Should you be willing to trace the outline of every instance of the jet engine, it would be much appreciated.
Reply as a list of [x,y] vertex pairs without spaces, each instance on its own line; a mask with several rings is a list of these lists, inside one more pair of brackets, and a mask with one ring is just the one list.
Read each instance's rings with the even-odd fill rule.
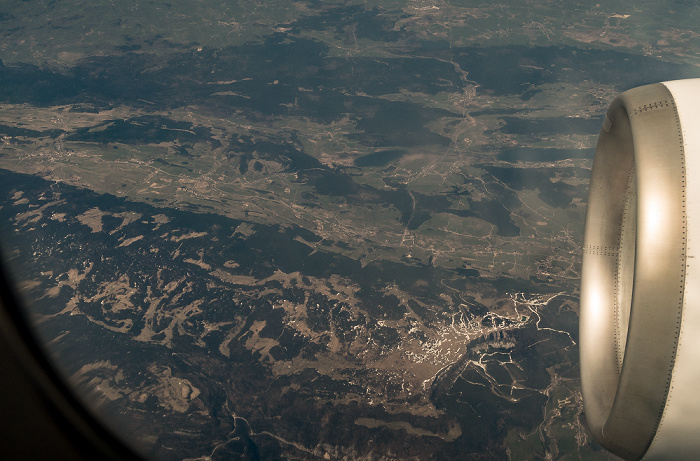
[[653,84],[625,91],[611,103],[603,123],[597,146],[590,184],[582,263],[580,332],[580,359],[584,412],[593,437],[608,450],[625,459],[698,459],[700,447],[700,78]]

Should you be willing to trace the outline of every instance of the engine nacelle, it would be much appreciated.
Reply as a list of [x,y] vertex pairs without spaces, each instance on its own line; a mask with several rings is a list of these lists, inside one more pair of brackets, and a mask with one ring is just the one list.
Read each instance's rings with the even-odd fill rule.
[[700,454],[700,78],[659,83],[628,90],[614,100],[606,115],[598,142],[590,185],[582,264],[580,332],[581,374],[585,416],[595,439],[608,450],[626,459],[696,459]]

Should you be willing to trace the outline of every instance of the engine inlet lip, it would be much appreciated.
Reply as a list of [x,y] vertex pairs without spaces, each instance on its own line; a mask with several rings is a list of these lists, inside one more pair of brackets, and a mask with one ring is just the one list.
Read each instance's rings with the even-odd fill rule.
[[671,383],[684,305],[686,254],[686,188],[685,154],[681,123],[673,96],[664,84],[659,83],[630,90],[618,96],[609,108],[599,136],[590,185],[582,261],[580,336],[581,379],[585,415],[594,438],[608,450],[626,459],[640,459],[645,455],[656,435],[664,410]]

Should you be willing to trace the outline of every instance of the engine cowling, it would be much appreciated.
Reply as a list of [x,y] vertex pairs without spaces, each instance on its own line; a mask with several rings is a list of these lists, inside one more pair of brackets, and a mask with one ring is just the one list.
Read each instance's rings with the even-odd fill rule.
[[610,451],[626,459],[672,459],[695,458],[700,454],[700,81],[700,80],[693,79],[659,83],[636,88],[623,93],[611,103],[599,136],[590,185],[582,264],[580,332],[581,375],[584,409],[590,430],[597,441]]

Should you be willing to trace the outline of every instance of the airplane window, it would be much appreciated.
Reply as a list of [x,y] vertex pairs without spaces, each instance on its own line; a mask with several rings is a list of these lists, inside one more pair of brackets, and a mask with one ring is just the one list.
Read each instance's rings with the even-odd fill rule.
[[581,402],[578,338],[580,257],[589,180],[596,140],[608,105],[618,93],[638,85],[697,76],[699,6],[693,2],[594,2],[371,1],[149,2],[12,2],[0,8],[0,246],[3,262],[41,347],[86,406],[143,456],[153,459],[614,459],[589,435]]

